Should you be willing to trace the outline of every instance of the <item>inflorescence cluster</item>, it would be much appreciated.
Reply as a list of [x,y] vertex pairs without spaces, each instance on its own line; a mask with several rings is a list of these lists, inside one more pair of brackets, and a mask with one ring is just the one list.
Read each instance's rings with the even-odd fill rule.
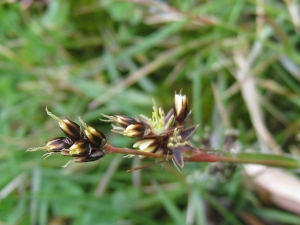
[[[175,94],[173,107],[166,115],[162,108],[158,107],[153,99],[153,110],[152,117],[148,118],[142,115],[138,119],[123,115],[116,115],[114,116],[102,115],[107,119],[102,121],[113,122],[112,131],[130,138],[135,138],[136,140],[133,146],[136,150],[131,152],[128,156],[129,158],[142,152],[144,153],[142,157],[153,156],[153,154],[168,156],[182,169],[184,165],[184,160],[183,155],[197,150],[188,140],[199,125],[186,128],[184,126],[186,119],[191,113],[187,98],[181,93]],[[65,133],[66,137],[58,137],[51,140],[43,147],[31,148],[27,151],[45,150],[44,159],[54,153],[59,153],[64,156],[73,157],[73,160],[69,161],[65,166],[72,162],[86,162],[98,160],[111,152],[114,147],[109,144],[105,135],[100,131],[88,125],[79,117],[82,128],[76,123],[68,119],[62,119],[49,112],[46,107],[47,114],[57,121],[61,130]]]

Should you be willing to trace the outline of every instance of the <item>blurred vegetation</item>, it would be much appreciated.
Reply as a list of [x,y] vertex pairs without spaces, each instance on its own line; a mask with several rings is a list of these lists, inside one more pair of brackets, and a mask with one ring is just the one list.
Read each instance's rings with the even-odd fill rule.
[[[116,146],[131,147],[132,143],[128,140],[110,133],[110,125],[99,121],[101,114],[150,115],[153,96],[159,106],[169,109],[172,105],[174,92],[182,89],[190,99],[193,111],[190,124],[196,123],[201,125],[195,138],[195,144],[203,134],[205,125],[211,126],[215,149],[221,146],[226,128],[238,128],[242,145],[258,150],[267,149],[276,153],[281,152],[299,154],[297,138],[300,123],[299,116],[300,100],[299,10],[293,1],[239,1],[227,0],[219,1],[173,0],[167,1],[53,0],[43,6],[39,0],[29,6],[26,2],[0,1],[0,174],[0,224],[34,225],[131,224],[251,224],[249,217],[265,224],[300,224],[299,216],[264,203],[245,183],[242,174],[243,167],[239,166],[229,178],[219,180],[209,174],[207,164],[187,163],[181,174],[171,165],[159,165],[131,173],[125,172],[129,168],[151,162],[150,160],[126,159],[112,155],[96,162],[72,165],[66,169],[61,168],[69,159],[56,155],[43,160],[40,152],[26,153],[26,148],[42,145],[51,138],[62,135],[56,123],[47,116],[44,110],[46,106],[56,115],[77,121],[77,115],[107,134],[110,141]],[[243,86],[249,80],[254,81],[251,87],[255,87],[258,95]],[[258,125],[261,121],[264,125],[262,131]],[[264,128],[269,135],[263,137]]]

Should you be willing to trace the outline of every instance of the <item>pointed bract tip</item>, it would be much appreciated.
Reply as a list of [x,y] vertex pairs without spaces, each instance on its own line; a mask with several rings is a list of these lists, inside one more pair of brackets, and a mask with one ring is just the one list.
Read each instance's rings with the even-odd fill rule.
[[173,154],[173,158],[177,165],[181,168],[185,167],[184,166],[184,162],[182,154],[179,148],[174,148],[173,150],[172,148]]

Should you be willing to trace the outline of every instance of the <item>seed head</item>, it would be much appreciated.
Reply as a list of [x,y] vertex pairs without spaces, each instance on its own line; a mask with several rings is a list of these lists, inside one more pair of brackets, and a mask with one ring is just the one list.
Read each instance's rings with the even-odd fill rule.
[[124,131],[123,130],[123,135],[128,137],[135,138],[143,137],[144,136],[145,128],[144,124],[140,122],[137,123],[133,124],[132,124],[126,127]]
[[77,156],[88,155],[90,151],[90,147],[88,141],[84,139],[81,139],[77,141],[68,149],[65,149],[61,151],[61,153],[62,155],[75,157]]
[[134,148],[138,148],[140,151],[149,152],[155,152],[160,146],[160,141],[158,139],[154,138],[146,138],[148,139],[143,139],[136,141],[134,145],[133,146]]
[[189,105],[187,100],[186,95],[182,95],[181,90],[179,94],[176,94],[175,92],[174,103],[173,108],[176,122],[180,125],[183,124],[183,123],[187,117],[191,112],[189,109]]
[[86,155],[78,157],[75,158],[75,162],[79,163],[84,162],[85,162],[95,161],[103,157],[105,154],[102,150],[98,149],[98,150],[93,152],[89,155]]
[[101,121],[109,122],[113,122],[117,124],[117,125],[123,127],[121,128],[126,128],[128,126],[132,124],[138,123],[139,122],[135,119],[131,117],[123,115],[107,116],[109,115],[101,114],[105,117],[109,119],[107,120],[103,120]]
[[58,122],[59,125],[61,129],[71,140],[75,141],[81,138],[81,133],[80,126],[76,123],[66,118],[67,119],[62,119],[58,117],[53,114],[46,108],[46,111],[48,115]]
[[118,125],[112,125],[113,127],[112,131],[116,133],[118,133],[131,138],[139,138],[143,137],[146,131],[146,124],[138,120],[131,117],[121,115],[111,116],[106,115],[102,114],[104,117],[108,118],[108,120],[104,120],[102,121],[109,122],[114,122]]
[[115,115],[114,120],[114,122],[124,128],[128,127],[129,125],[134,124],[138,122],[137,120],[131,117],[123,115]]
[[87,125],[81,118],[80,116],[79,119],[79,120],[82,125],[84,128],[84,133],[86,137],[91,145],[91,146],[99,148],[103,148],[105,145],[107,141],[106,140],[106,136],[100,131],[92,127]]
[[45,149],[50,152],[58,152],[62,150],[62,149],[66,149],[70,147],[72,145],[72,141],[68,138],[62,137],[57,137],[47,142]]

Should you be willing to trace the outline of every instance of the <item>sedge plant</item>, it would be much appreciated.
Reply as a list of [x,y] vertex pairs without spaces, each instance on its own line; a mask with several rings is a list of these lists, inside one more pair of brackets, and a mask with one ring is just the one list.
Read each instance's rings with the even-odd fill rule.
[[[126,115],[117,115],[111,116],[103,114],[103,121],[112,123],[112,131],[126,137],[135,139],[132,149],[118,147],[111,145],[105,134],[93,127],[88,125],[79,117],[80,125],[68,119],[62,119],[53,114],[46,108],[47,114],[58,122],[59,126],[66,136],[64,137],[57,137],[47,142],[45,146],[41,147],[37,147],[26,149],[30,152],[41,150],[47,151],[43,156],[45,159],[54,153],[73,158],[66,163],[63,167],[65,167],[72,163],[83,163],[98,160],[104,157],[108,154],[125,154],[128,158],[136,156],[143,158],[152,158],[156,160],[154,163],[129,170],[130,171],[143,168],[171,160],[178,169],[182,169],[185,162],[216,162],[245,163],[258,164],[285,168],[296,169],[300,167],[300,159],[290,156],[246,152],[231,152],[227,150],[212,150],[207,146],[203,148],[196,147],[189,139],[200,125],[194,125],[187,128],[185,123],[187,118],[191,113],[190,106],[187,98],[180,90],[179,94],[175,93],[173,107],[167,113],[153,101],[153,110],[151,119],[143,115],[134,118]],[[229,135],[228,138],[236,138],[235,135]]]

